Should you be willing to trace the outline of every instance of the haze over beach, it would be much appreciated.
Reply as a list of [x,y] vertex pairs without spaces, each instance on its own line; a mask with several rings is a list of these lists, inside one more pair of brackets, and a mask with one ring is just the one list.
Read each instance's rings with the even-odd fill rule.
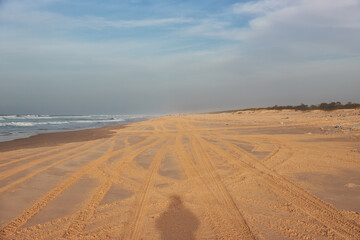
[[287,239],[360,239],[360,44],[360,0],[331,1],[325,0],[164,1],[158,0],[99,1],[39,0],[0,0],[0,239]]

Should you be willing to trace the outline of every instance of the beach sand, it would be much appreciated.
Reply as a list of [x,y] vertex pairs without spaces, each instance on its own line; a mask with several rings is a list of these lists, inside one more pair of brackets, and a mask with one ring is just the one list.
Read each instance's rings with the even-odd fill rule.
[[121,126],[61,133],[44,134],[0,144],[0,239],[360,239],[360,110],[315,111],[307,112],[254,110],[233,113],[169,116]]

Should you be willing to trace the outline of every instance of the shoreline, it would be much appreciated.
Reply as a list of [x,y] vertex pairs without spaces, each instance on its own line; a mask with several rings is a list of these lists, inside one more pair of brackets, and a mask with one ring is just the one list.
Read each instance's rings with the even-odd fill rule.
[[26,138],[40,134],[60,132],[75,131],[119,125],[127,124],[135,122],[142,121],[153,118],[155,116],[145,115],[125,115],[114,114],[110,115],[7,115],[0,116],[0,142],[5,142],[17,139]]
[[0,142],[0,152],[5,152],[19,150],[28,148],[45,147],[56,146],[62,144],[76,142],[88,141],[111,137],[114,133],[111,131],[113,130],[125,128],[129,123],[124,124],[120,124],[108,126],[90,128],[90,129],[71,130],[67,131],[59,131],[55,132],[41,133],[24,138],[19,138],[7,141]]

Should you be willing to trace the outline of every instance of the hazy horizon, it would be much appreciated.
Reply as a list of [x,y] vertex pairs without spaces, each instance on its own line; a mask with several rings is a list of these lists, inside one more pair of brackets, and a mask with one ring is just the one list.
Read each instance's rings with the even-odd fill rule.
[[360,0],[335,1],[311,0],[197,1],[144,1],[140,0],[120,1],[98,1],[40,0],[29,1],[21,0],[0,0],[0,114],[159,114],[183,112],[199,112],[279,105],[316,104],[335,101],[348,102],[360,102],[360,44]]

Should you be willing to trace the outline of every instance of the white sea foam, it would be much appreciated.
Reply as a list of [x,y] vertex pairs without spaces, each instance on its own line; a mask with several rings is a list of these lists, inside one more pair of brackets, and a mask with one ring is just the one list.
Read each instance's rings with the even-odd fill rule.
[[121,122],[125,121],[125,119],[119,118],[115,119],[103,119],[85,120],[65,121],[56,121],[36,122],[23,122],[25,121],[17,122],[14,121],[10,122],[0,122],[0,127],[8,126],[21,127],[28,127],[40,125],[59,125],[70,124],[74,124],[89,123],[87,124],[98,123],[117,122]]
[[[47,132],[60,131],[67,129],[83,129],[95,127],[100,127],[106,125],[117,124],[128,121],[134,121],[138,118],[148,118],[148,116],[134,115],[119,115],[113,114],[115,115],[0,115],[0,134],[1,136],[0,141],[6,141],[18,138],[25,137],[39,133]],[[8,140],[4,140],[8,135],[11,134],[12,138],[6,138]]]
[[81,118],[80,119],[84,118],[88,119],[86,118],[91,118],[94,116],[88,115],[52,115],[51,118],[64,119],[77,119]]
[[119,118],[117,119],[100,119],[96,120],[98,119],[90,120],[84,120],[70,121],[70,123],[98,123],[113,122],[121,122],[126,120],[124,119]]
[[32,120],[41,119],[49,119],[53,118],[48,115],[3,115],[5,116],[0,116],[5,119],[15,120],[34,119]]
[[28,127],[40,125],[53,125],[66,124],[70,123],[67,121],[53,121],[49,122],[10,122],[0,123],[0,126],[5,126],[24,127]]
[[90,119],[95,121],[96,120],[115,120],[119,119],[120,120],[124,118],[125,117],[126,119],[131,118],[137,117],[138,116],[124,115],[0,115],[0,121],[1,119],[8,120],[22,120],[26,119],[31,120],[54,119]]
[[24,127],[35,126],[36,123],[28,122],[8,122],[4,123],[0,123],[0,126],[15,126]]
[[0,117],[4,118],[5,119],[13,119],[17,117],[16,115],[1,115]]
[[64,124],[68,124],[71,122],[65,121],[53,121],[49,122],[44,122],[40,124],[54,125]]

